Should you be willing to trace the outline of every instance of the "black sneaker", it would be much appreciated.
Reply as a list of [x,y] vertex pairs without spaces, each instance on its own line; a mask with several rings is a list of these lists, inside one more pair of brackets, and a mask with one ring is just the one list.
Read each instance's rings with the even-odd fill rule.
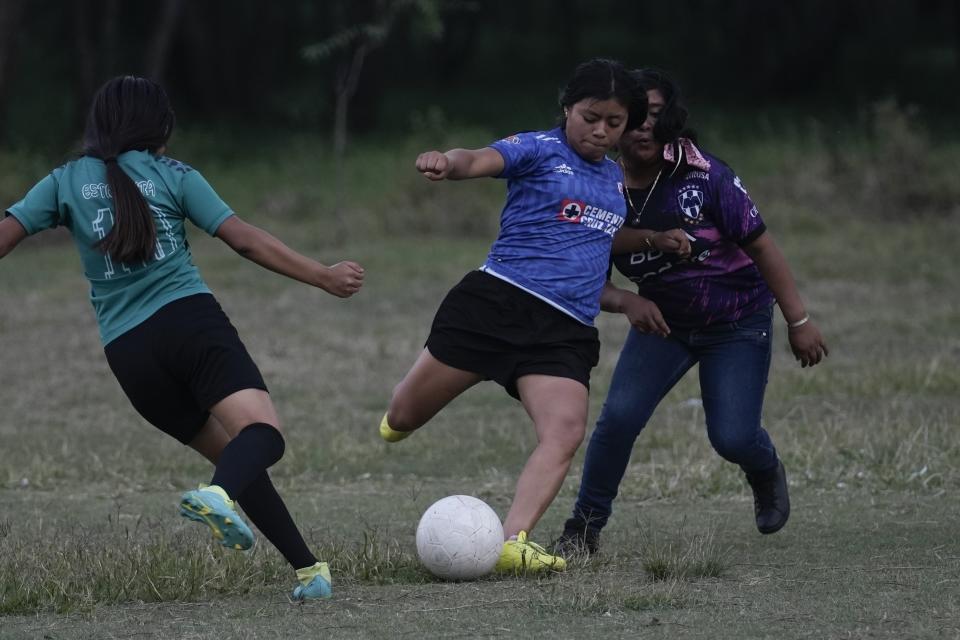
[[746,478],[753,491],[756,522],[758,530],[763,534],[771,534],[780,530],[787,522],[790,512],[790,505],[787,481],[783,463],[778,461],[777,469],[762,473],[747,473]]
[[554,541],[552,547],[555,554],[564,557],[568,557],[585,554],[590,555],[595,554],[599,548],[600,530],[589,526],[582,520],[578,518],[571,518],[566,521],[563,532],[559,538]]

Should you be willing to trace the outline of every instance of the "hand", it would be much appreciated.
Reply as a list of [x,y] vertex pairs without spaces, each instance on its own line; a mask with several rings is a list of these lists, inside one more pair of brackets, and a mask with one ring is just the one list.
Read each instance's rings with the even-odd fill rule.
[[824,357],[828,356],[828,349],[819,330],[812,320],[796,328],[788,328],[788,336],[792,352],[803,368],[818,364]]
[[636,294],[630,293],[625,295],[622,304],[622,312],[626,315],[632,326],[642,333],[658,335],[662,337],[667,337],[671,330],[666,323],[657,305],[653,302]]
[[427,179],[434,181],[439,181],[445,179],[452,168],[452,164],[449,159],[445,154],[438,151],[429,151],[418,155],[416,162],[416,169],[424,175]]
[[690,239],[682,229],[676,228],[660,232],[654,232],[651,237],[651,243],[654,248],[664,253],[674,253],[683,258],[688,258],[691,253]]
[[321,285],[324,290],[333,295],[343,298],[347,298],[358,292],[363,283],[364,273],[364,269],[357,263],[350,261],[344,261],[327,268],[327,277],[325,283]]

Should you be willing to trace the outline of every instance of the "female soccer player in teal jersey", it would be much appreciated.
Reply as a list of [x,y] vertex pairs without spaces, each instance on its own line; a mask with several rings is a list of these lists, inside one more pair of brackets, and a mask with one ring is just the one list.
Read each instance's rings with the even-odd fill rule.
[[109,365],[136,410],[152,424],[207,457],[216,467],[210,485],[184,494],[180,502],[181,515],[208,524],[216,539],[227,548],[248,549],[254,536],[234,507],[234,500],[295,569],[300,583],[292,594],[296,600],[331,596],[329,568],[311,554],[266,471],[282,457],[285,446],[278,418],[260,372],[195,267],[185,235],[186,219],[260,266],[342,297],[352,296],[362,286],[364,270],[355,262],[341,262],[329,268],[296,252],[262,230],[239,219],[195,169],[163,155],[174,125],[174,116],[163,88],[148,79],[127,76],[110,79],[95,95],[85,130],[83,156],[54,170],[8,210],[0,225],[0,259],[28,235],[61,225],[70,230],[82,260]]
[[598,362],[599,344],[593,321],[598,312],[613,238],[625,219],[621,168],[605,156],[629,125],[644,120],[646,97],[619,62],[597,59],[579,65],[561,97],[562,124],[553,130],[513,135],[480,150],[428,151],[417,158],[416,169],[432,180],[496,177],[508,179],[508,193],[498,237],[481,269],[470,273],[449,292],[437,313],[424,350],[395,391],[379,431],[388,442],[402,439],[421,426],[459,394],[484,379],[494,379],[521,401],[534,422],[538,443],[518,479],[514,500],[503,525],[507,540],[496,568],[502,573],[564,569],[566,562],[527,540],[527,535],[554,499],[585,432],[590,369]]

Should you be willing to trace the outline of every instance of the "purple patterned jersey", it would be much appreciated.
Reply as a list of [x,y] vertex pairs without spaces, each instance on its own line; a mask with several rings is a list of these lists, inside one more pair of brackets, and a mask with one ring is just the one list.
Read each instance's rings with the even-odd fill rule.
[[652,191],[629,189],[628,218],[625,226],[660,231],[681,227],[687,234],[691,244],[691,256],[686,260],[654,250],[614,256],[612,261],[618,270],[637,284],[639,294],[655,302],[670,326],[688,329],[701,327],[720,322],[731,322],[771,305],[774,298],[754,263],[740,247],[753,241],[767,230],[758,211],[740,180],[730,168],[716,158],[700,151],[689,140],[681,139],[680,161],[676,164],[674,145],[666,145],[665,156],[668,164]]

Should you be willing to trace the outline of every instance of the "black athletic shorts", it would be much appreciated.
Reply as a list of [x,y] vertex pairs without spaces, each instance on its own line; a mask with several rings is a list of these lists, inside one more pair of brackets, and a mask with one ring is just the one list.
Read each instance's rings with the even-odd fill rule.
[[267,390],[260,372],[241,341],[236,331],[212,294],[196,294],[168,303],[143,322],[107,344],[104,349],[110,367],[133,406],[147,421],[186,445],[192,441],[208,419],[210,407],[235,392],[250,388]]
[[449,366],[479,374],[504,386],[510,395],[518,399],[517,379],[528,374],[541,374],[574,379],[589,388],[590,371],[598,363],[600,347],[596,328],[584,324],[535,296],[501,279],[481,271],[469,272],[447,295],[436,313],[426,345],[432,356]]

